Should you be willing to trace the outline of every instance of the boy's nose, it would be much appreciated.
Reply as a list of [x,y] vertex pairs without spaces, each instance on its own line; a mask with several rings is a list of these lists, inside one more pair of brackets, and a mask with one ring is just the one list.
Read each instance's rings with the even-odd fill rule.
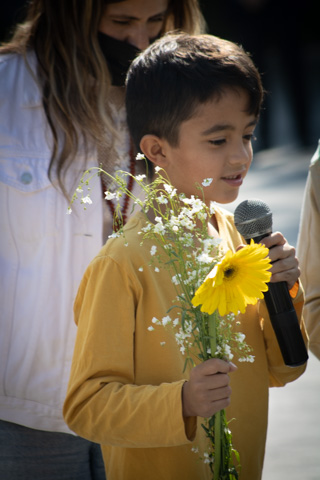
[[251,145],[244,145],[242,142],[241,145],[237,146],[234,151],[230,154],[229,159],[230,163],[241,165],[245,165],[249,163],[251,163],[253,155],[252,149]]

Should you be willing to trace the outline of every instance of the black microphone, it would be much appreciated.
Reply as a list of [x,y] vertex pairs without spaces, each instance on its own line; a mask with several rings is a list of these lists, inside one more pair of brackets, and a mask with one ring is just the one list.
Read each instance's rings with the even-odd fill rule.
[[[269,290],[264,295],[271,322],[277,338],[283,358],[285,364],[292,367],[302,365],[308,360],[308,353],[301,332],[298,320],[286,282],[268,283]],[[253,239],[255,243],[260,243],[261,239],[271,234],[272,230],[272,213],[269,207],[263,201],[256,199],[242,201],[234,211],[234,217],[235,225],[238,231],[245,239],[248,244]]]

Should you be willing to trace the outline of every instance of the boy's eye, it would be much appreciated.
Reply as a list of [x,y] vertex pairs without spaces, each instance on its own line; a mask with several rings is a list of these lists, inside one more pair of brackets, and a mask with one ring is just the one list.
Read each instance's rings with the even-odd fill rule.
[[212,143],[210,144],[218,146],[224,144],[226,141],[226,139],[222,138],[220,139],[210,140],[209,143]]
[[249,134],[244,135],[244,137],[243,138],[248,141],[255,141],[256,139],[255,135],[253,133]]

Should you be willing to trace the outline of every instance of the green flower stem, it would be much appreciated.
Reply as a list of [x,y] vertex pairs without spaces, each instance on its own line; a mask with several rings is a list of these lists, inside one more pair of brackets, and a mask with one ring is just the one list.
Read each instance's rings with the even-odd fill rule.
[[[214,432],[214,445],[215,443],[214,450],[214,480],[219,480],[220,476],[221,458],[221,412],[217,412],[214,416],[215,417]],[[217,345],[216,324],[216,312],[215,312],[209,316],[208,321],[208,327],[210,342],[211,356],[215,355]]]

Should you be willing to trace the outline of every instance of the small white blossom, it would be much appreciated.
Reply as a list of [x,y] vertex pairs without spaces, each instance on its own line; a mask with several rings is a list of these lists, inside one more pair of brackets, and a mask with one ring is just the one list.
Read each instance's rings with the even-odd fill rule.
[[86,204],[92,204],[92,200],[91,199],[88,195],[86,196],[81,199],[81,203],[86,203],[84,204],[88,203]]
[[237,340],[241,343],[243,343],[246,337],[245,334],[244,334],[240,332],[239,331],[236,335]]
[[214,260],[214,258],[210,256],[206,253],[203,253],[197,257],[197,261],[201,263],[208,264],[212,263]]
[[154,256],[156,254],[157,248],[154,244],[151,248],[150,252],[151,256]]
[[197,447],[192,447],[191,451],[194,453],[199,453],[199,448]]
[[155,221],[157,222],[154,227],[154,233],[163,234],[165,233],[165,227],[162,223],[162,220],[160,216],[160,222],[159,219],[158,221],[159,217],[156,217]]
[[158,198],[157,196],[157,200],[159,204],[168,204],[168,200],[162,193],[161,196],[160,194]]
[[151,230],[152,228],[152,227],[151,223],[148,223],[147,226],[143,227],[142,230],[142,231],[146,233],[147,232]]
[[143,267],[141,267],[137,270],[139,270],[139,272],[143,272]]
[[108,200],[113,200],[117,195],[116,193],[108,191],[106,191],[105,194],[105,199]]
[[239,358],[239,362],[246,362],[253,363],[255,359],[256,358],[252,355],[248,355],[247,357],[243,357]]
[[215,214],[215,207],[213,202],[210,202],[210,205],[209,212],[211,215]]
[[157,173],[161,170],[161,167],[157,166],[156,166],[154,170],[155,170],[156,174]]
[[213,180],[213,178],[207,178],[203,180],[202,185],[203,186],[205,187],[210,186]]
[[161,272],[160,271],[158,267],[155,267],[154,271],[157,273]]
[[70,208],[69,206],[66,212],[67,215],[70,215],[72,212],[71,206]]
[[80,193],[84,192],[83,191],[82,187],[78,186],[78,189],[77,187],[76,192]]
[[154,327],[153,326],[149,326],[148,329],[150,331],[154,331]]
[[167,343],[164,341],[159,343],[161,344],[159,345],[163,346]]
[[233,356],[234,356],[231,351],[231,349],[229,345],[225,344],[224,347],[225,356],[226,356],[229,361],[232,360]]
[[170,316],[165,316],[167,317],[163,317],[162,320],[162,325],[165,326],[169,324],[170,322],[171,324],[171,320]]
[[164,188],[166,191],[170,196],[171,197],[175,196],[177,192],[177,189],[173,188],[172,185],[168,184],[164,184]]
[[181,274],[179,272],[178,274],[173,276],[172,279],[171,278],[173,284],[175,285],[179,285],[180,283],[181,278]]
[[155,317],[152,318],[152,323],[159,325],[161,325],[161,322]]
[[137,181],[141,181],[146,178],[146,175],[144,174],[139,174],[141,175],[136,175],[136,177],[135,177]]
[[144,160],[145,158],[144,154],[138,153],[137,152],[136,159],[137,160]]

